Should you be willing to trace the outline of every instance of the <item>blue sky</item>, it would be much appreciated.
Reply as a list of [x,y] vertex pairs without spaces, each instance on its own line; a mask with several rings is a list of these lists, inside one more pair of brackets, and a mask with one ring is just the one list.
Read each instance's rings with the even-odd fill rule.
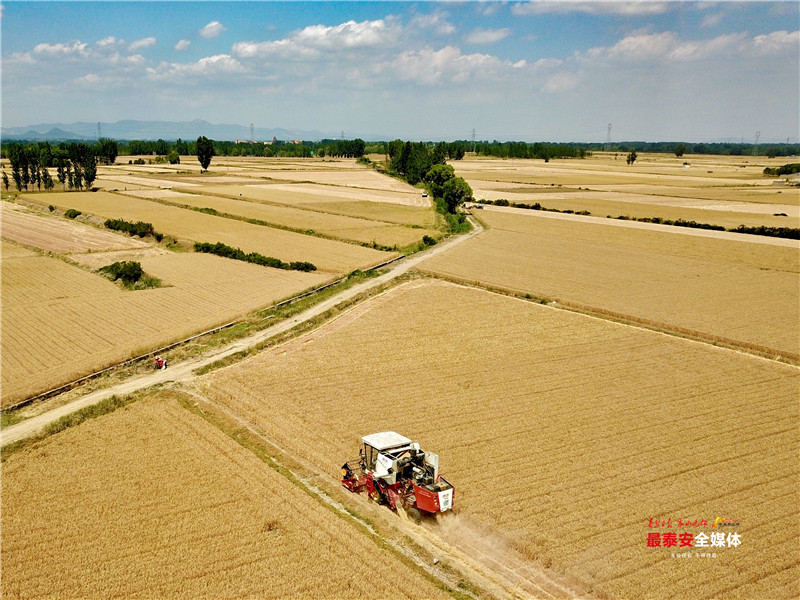
[[751,142],[758,130],[762,141],[798,140],[800,125],[800,2],[587,2],[562,0],[551,2],[2,2],[2,125],[8,127],[51,122],[203,119],[215,123],[235,123],[365,136],[376,135],[414,139],[467,139],[474,128],[479,139],[602,141],[611,122],[613,139],[705,141],[742,138]]

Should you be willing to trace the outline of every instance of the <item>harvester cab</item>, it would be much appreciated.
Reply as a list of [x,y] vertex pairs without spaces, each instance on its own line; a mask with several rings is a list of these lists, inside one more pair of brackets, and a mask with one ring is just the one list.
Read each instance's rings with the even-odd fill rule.
[[432,515],[452,509],[454,488],[439,472],[439,455],[422,450],[419,444],[393,431],[364,435],[358,461],[349,461],[342,466],[342,485],[354,492],[366,491],[373,500],[386,504],[393,510],[402,509],[417,522],[423,514]]

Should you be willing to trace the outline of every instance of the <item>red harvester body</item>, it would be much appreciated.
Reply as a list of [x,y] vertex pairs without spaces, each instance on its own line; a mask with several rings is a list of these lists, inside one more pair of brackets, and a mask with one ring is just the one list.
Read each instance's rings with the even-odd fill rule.
[[433,515],[453,509],[454,487],[438,471],[439,456],[433,453],[421,450],[419,444],[397,433],[389,431],[362,437],[363,446],[358,461],[349,461],[342,465],[342,485],[353,492],[366,492],[374,501],[387,504],[392,510],[403,509],[417,522],[424,515]]

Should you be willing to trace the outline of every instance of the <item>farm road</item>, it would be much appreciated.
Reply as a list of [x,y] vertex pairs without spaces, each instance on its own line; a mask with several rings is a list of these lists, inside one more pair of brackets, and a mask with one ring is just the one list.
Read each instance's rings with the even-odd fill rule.
[[363,292],[403,275],[423,261],[481,233],[483,229],[475,219],[470,219],[474,229],[467,234],[446,240],[427,250],[398,261],[390,267],[387,273],[365,281],[326,300],[291,318],[252,335],[193,359],[176,364],[172,363],[168,369],[134,377],[114,386],[93,392],[73,401],[11,426],[3,428],[0,432],[0,447],[39,434],[46,426],[71,413],[115,395],[126,395],[159,384],[190,381],[194,376],[194,371],[202,367],[254,346],[276,335],[286,332],[302,322],[312,319],[344,301],[349,300]]

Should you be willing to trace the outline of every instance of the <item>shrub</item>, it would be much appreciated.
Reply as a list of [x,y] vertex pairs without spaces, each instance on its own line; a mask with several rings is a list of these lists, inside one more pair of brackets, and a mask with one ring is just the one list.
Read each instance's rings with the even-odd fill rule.
[[431,246],[436,244],[437,242],[435,239],[430,236],[426,235],[424,235],[422,239],[422,242],[427,246]]
[[48,208],[50,212],[54,212],[55,211],[55,207],[53,205],[49,205]]
[[73,219],[82,214],[81,212],[74,209],[69,209],[65,212],[65,216],[71,219]]
[[129,285],[133,284],[140,280],[143,274],[143,270],[140,263],[135,261],[124,261],[122,262],[116,262],[110,265],[101,268],[100,271],[107,274],[113,281],[120,280]]
[[209,253],[224,257],[279,269],[304,271],[308,272],[317,270],[317,268],[313,263],[301,261],[294,261],[290,263],[286,263],[279,259],[262,255],[256,252],[246,253],[239,248],[234,248],[223,243],[219,242],[215,244],[203,242],[196,242],[194,245],[195,252]]
[[157,241],[161,241],[163,235],[155,232],[152,224],[141,221],[133,223],[120,219],[107,219],[104,224],[105,227],[113,230],[125,232],[132,236],[137,236],[142,238],[148,235],[155,237]]

